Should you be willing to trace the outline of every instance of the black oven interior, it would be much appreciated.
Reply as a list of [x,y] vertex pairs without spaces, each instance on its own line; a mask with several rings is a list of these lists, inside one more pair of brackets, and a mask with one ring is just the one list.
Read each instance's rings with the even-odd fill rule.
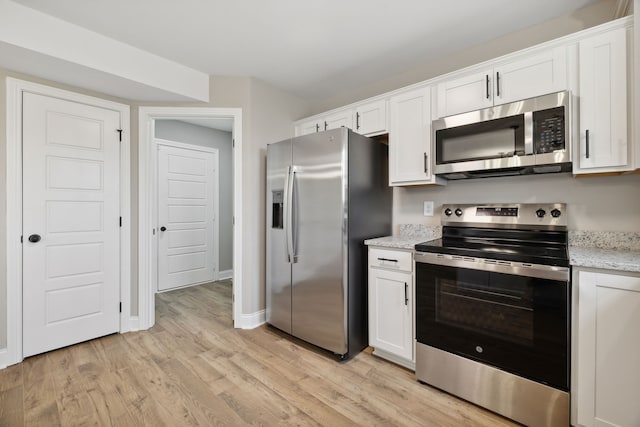
[[416,338],[418,342],[493,366],[511,373],[563,390],[569,390],[569,333],[568,329],[570,284],[568,282],[424,263],[416,263]]

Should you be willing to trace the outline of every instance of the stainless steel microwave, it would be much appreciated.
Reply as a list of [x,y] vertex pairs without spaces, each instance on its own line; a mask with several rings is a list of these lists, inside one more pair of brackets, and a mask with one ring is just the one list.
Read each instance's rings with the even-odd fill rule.
[[560,172],[572,171],[571,158],[571,96],[568,90],[520,101],[447,117],[434,121],[433,130],[435,145],[435,174],[448,179],[458,179]]

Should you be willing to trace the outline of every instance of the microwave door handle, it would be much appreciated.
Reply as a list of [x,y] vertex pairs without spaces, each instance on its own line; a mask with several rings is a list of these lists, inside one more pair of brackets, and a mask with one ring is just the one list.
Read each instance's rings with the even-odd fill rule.
[[534,131],[533,126],[533,112],[524,112],[524,155],[530,155],[534,154],[534,146],[533,135]]

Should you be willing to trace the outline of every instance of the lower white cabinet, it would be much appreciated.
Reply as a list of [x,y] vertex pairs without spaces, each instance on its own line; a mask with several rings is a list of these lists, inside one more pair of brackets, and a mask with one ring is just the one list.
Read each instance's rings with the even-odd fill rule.
[[411,251],[407,251],[369,247],[369,267],[368,272],[369,278],[368,297],[369,319],[369,345],[374,347],[374,354],[411,369],[415,369],[414,351],[413,300],[413,255]]
[[572,399],[574,408],[572,424],[584,426],[640,426],[640,275],[577,269],[574,272],[574,329]]

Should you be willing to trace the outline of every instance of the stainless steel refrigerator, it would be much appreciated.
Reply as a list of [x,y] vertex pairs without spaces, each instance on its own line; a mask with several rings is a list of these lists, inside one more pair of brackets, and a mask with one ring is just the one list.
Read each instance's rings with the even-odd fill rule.
[[391,234],[392,191],[388,184],[388,150],[385,144],[355,133],[344,127],[294,138],[268,145],[267,159],[266,314],[267,323],[291,335],[332,352],[342,358],[350,357],[366,347],[368,342],[367,313],[367,253],[363,240]]

